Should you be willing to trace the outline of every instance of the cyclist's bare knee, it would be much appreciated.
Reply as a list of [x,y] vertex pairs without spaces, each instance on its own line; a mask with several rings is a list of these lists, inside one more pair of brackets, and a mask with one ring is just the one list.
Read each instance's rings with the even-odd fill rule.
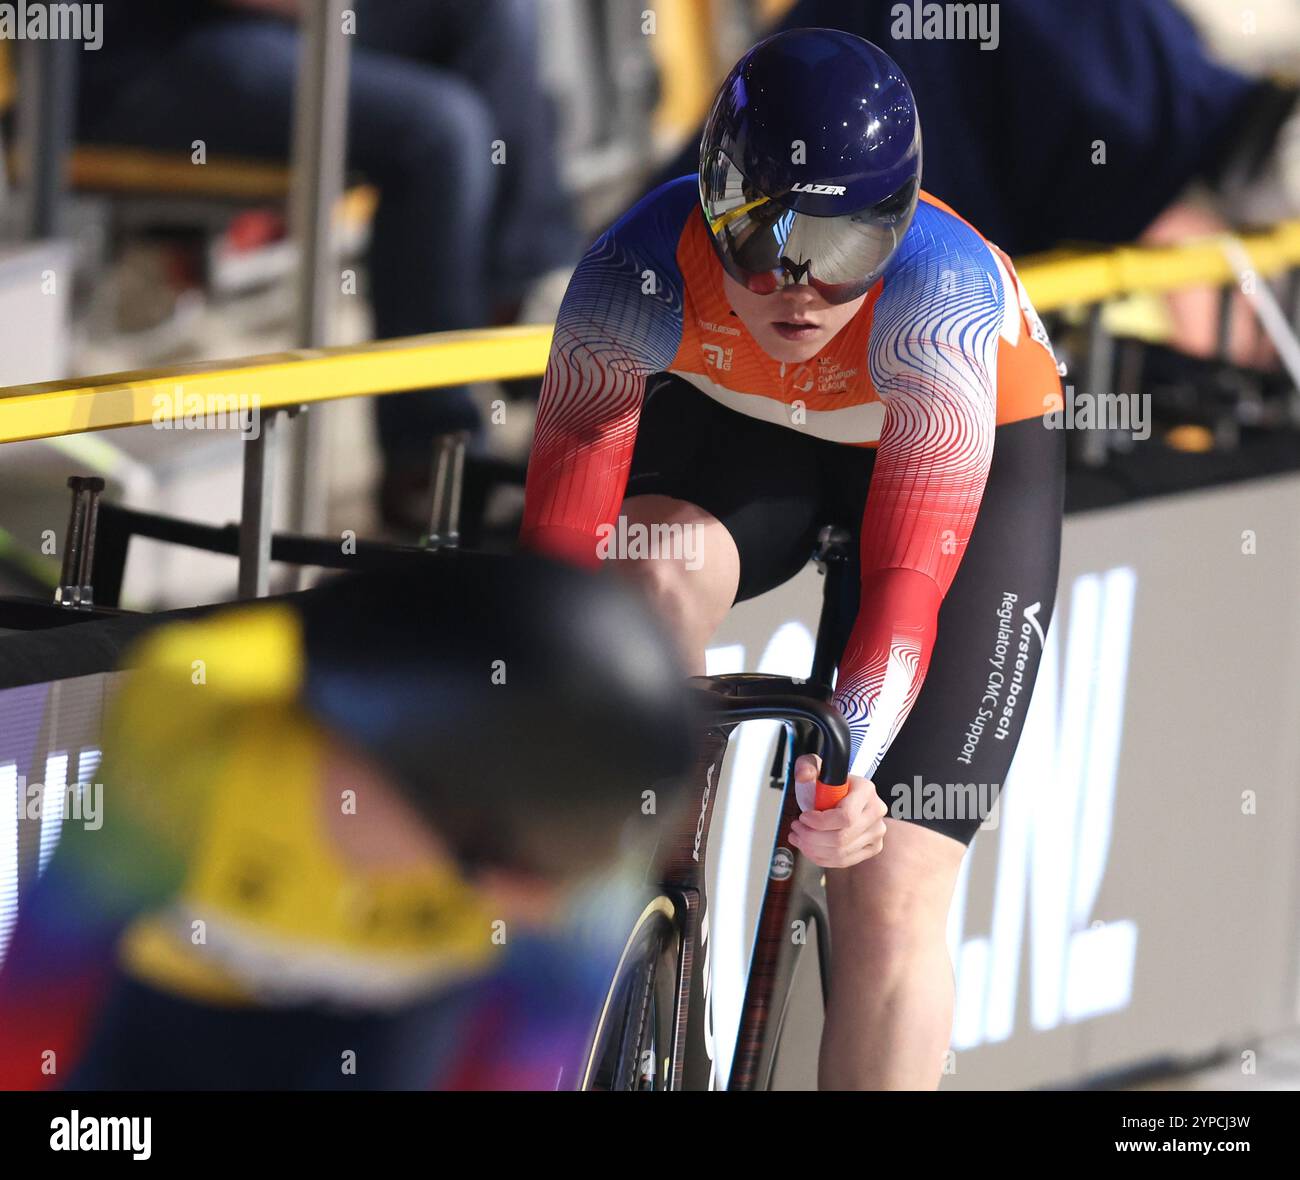
[[965,848],[956,840],[908,822],[889,821],[882,855],[827,876],[833,936],[858,945],[878,963],[883,959],[904,962],[918,954],[925,954],[944,941],[949,906]]
[[735,600],[739,577],[739,555],[730,533],[715,517],[692,503],[664,496],[648,495],[629,498],[623,504],[618,532],[610,535],[609,556],[616,559],[619,571],[639,585],[677,640],[692,672],[703,672],[704,649]]

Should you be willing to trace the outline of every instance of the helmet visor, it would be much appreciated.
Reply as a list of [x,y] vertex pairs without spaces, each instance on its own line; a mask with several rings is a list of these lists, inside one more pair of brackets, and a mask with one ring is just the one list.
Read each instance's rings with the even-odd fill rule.
[[806,280],[830,304],[846,303],[863,295],[873,285],[905,234],[915,210],[918,186],[913,178],[885,200],[863,210],[832,217],[813,216],[786,208],[779,202],[780,193],[770,197],[756,190],[721,150],[699,175],[703,211],[725,271],[756,294],[769,294],[786,285]]

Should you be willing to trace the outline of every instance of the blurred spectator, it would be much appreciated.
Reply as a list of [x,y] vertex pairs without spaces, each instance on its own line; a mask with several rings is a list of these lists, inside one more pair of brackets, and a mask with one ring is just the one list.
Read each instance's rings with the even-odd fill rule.
[[[849,7],[835,0],[798,0],[780,27],[826,26],[857,34],[881,46],[898,62],[916,94],[925,140],[923,185],[1015,256],[1073,243],[1118,244],[1145,238],[1162,244],[1185,236],[1300,215],[1300,124],[1293,87],[1246,75],[1214,60],[1191,21],[1171,0],[1051,0],[1002,0],[995,46],[988,48],[975,38],[906,38],[895,36],[898,6],[879,0]],[[1169,304],[1175,344],[1206,356],[1217,348],[1217,291],[1180,291]],[[1235,357],[1244,362],[1262,355],[1244,306],[1237,316]],[[696,144],[690,141],[659,180],[697,169]],[[1195,208],[1181,203],[1193,185],[1203,190]],[[1218,0],[1184,0],[1191,6],[1209,6]],[[1268,16],[1282,27],[1282,13]]]
[[[1144,234],[1144,241],[1159,244],[1231,230],[1235,225],[1261,225],[1300,215],[1300,108],[1285,83],[1300,83],[1300,5],[1290,0],[1178,0],[1199,29],[1208,53],[1251,77],[1283,79],[1283,85],[1264,89],[1276,96],[1272,117],[1256,132],[1243,128],[1243,148],[1237,167],[1224,177],[1217,200],[1188,198],[1166,211]],[[1190,289],[1169,293],[1166,300],[1173,323],[1171,338],[1183,351],[1207,357],[1218,350],[1220,294],[1214,289]],[[1235,299],[1228,355],[1238,363],[1257,368],[1270,368],[1277,356],[1243,299]]]
[[[1190,21],[1167,0],[1129,0],[1111,5],[1090,0],[1005,0],[1000,5],[997,47],[988,50],[976,39],[902,39],[894,36],[896,6],[881,0],[850,6],[835,0],[798,0],[779,27],[835,27],[875,42],[895,59],[912,85],[924,127],[924,189],[946,202],[1012,255],[1043,251],[1067,242],[1131,242],[1195,180],[1219,173],[1233,155],[1257,105],[1268,101],[1271,87],[1210,61]],[[697,140],[687,144],[663,178],[697,169]]]
[[1179,5],[1192,17],[1211,52],[1219,59],[1246,73],[1257,75],[1276,75],[1300,82],[1300,6],[1293,0],[1178,0]]
[[[533,0],[358,0],[349,93],[349,164],[381,189],[369,256],[375,334],[381,339],[511,320],[530,282],[574,257],[578,242],[555,166],[550,108],[539,83],[537,10]],[[78,132],[84,141],[167,149],[189,156],[200,139],[210,157],[288,157],[300,36],[292,24],[302,0],[106,0],[104,49],[84,56]],[[422,522],[433,436],[443,431],[476,428],[479,417],[467,389],[395,394],[377,401],[379,435],[385,463],[382,503],[389,522],[413,528]],[[496,140],[504,147],[504,163],[493,163]]]

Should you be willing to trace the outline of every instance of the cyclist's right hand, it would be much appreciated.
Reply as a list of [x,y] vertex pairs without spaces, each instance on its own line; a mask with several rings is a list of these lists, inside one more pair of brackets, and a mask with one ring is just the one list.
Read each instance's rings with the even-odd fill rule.
[[886,828],[887,805],[880,799],[872,782],[860,776],[850,775],[847,781],[849,791],[832,809],[821,811],[814,810],[815,789],[821,761],[817,755],[803,755],[797,760],[795,768],[795,790],[802,812],[792,825],[791,841],[816,864],[824,868],[847,868],[877,855],[882,851]]

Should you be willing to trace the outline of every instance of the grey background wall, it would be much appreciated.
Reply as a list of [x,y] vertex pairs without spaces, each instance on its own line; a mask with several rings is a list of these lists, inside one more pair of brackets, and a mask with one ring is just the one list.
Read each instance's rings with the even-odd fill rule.
[[[1286,477],[1085,514],[1067,519],[1057,607],[1029,717],[995,827],[978,834],[949,919],[958,993],[951,1089],[981,1089],[1063,1084],[1164,1059],[1190,1059],[1217,1049],[1248,1051],[1263,1035],[1297,1025],[1297,967],[1300,925],[1300,479]],[[777,792],[745,789],[737,763],[761,764],[771,730],[730,752],[710,851],[718,1039],[732,1025],[775,822]],[[733,612],[714,651],[719,670],[736,666],[742,646],[744,667],[801,674],[789,661],[810,649],[821,582],[811,567],[798,580]],[[783,1088],[812,1088],[822,1013],[811,955],[804,955],[778,1074]],[[752,806],[755,837],[739,874],[737,855]]]

